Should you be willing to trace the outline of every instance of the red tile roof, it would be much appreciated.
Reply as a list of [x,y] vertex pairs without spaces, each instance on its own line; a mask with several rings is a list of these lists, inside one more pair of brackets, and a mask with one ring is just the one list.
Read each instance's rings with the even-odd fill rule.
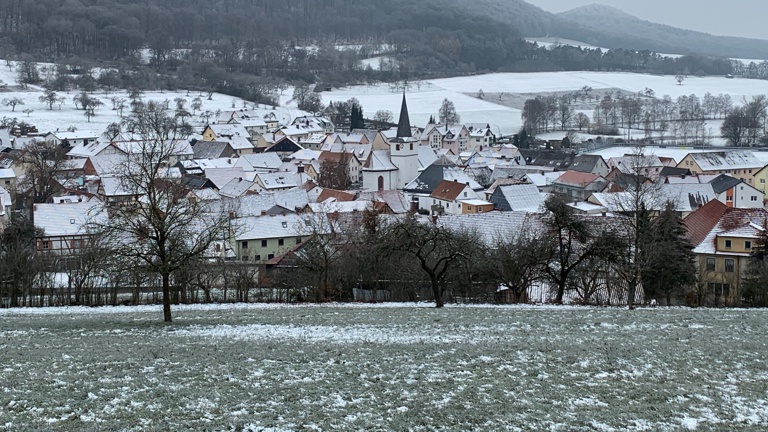
[[439,199],[447,201],[453,201],[457,199],[462,192],[468,186],[467,184],[455,181],[443,180],[434,190],[430,196],[430,197]]
[[350,202],[355,200],[356,196],[354,193],[326,188],[321,193],[316,200],[319,204],[323,202],[330,198],[334,198],[338,202]]
[[705,205],[688,215],[683,221],[687,231],[687,236],[689,240],[694,247],[702,243],[710,232],[718,223],[722,217],[726,214],[728,207],[718,200],[711,200]]
[[569,170],[564,173],[554,181],[557,183],[575,186],[584,187],[592,183],[597,180],[600,176],[596,174],[591,173],[587,173]]

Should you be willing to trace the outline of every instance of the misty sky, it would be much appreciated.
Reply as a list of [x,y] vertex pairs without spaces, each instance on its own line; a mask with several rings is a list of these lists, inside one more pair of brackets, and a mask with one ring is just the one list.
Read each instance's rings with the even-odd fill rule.
[[764,39],[768,39],[768,27],[765,23],[768,15],[768,3],[764,0],[525,0],[549,12],[559,12],[594,3],[599,3],[615,7],[642,19],[668,25],[720,35],[737,36]]

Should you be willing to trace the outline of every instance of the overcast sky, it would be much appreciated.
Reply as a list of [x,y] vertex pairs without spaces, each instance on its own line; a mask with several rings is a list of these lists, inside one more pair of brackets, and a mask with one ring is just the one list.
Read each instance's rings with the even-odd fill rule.
[[599,3],[612,6],[645,20],[713,34],[768,39],[768,26],[766,22],[768,15],[768,3],[764,0],[527,0],[528,2],[551,12],[559,12],[594,3]]

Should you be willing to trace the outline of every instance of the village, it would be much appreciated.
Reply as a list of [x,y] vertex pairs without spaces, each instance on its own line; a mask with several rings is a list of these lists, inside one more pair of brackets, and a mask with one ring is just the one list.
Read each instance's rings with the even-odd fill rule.
[[[559,303],[733,305],[745,304],[745,281],[750,273],[748,265],[764,230],[768,167],[747,148],[688,153],[682,160],[656,156],[639,148],[618,158],[575,152],[568,139],[528,142],[518,148],[509,137],[496,136],[490,125],[433,122],[423,127],[411,124],[404,93],[397,123],[371,122],[365,128],[337,125],[327,116],[302,115],[283,125],[272,112],[265,115],[245,108],[225,111],[184,139],[177,139],[162,157],[158,179],[179,186],[184,200],[226,214],[226,228],[208,239],[198,259],[203,263],[221,263],[219,273],[198,284],[170,271],[168,285],[190,285],[188,297],[181,288],[174,301],[414,300],[445,296],[455,301]],[[5,228],[23,214],[35,223],[34,256],[40,261],[23,289],[8,273],[2,282],[4,302],[10,305],[140,303],[158,301],[157,277],[111,279],[106,261],[97,261],[99,269],[86,269],[98,237],[93,227],[129,223],[113,215],[117,209],[146,206],[146,193],[125,181],[127,163],[148,152],[148,135],[119,129],[96,132],[80,130],[42,132],[27,124],[0,129],[0,217]],[[596,226],[615,225],[616,219],[636,220],[640,210],[657,215],[670,207],[682,223],[694,257],[695,279],[672,295],[671,288],[651,290],[611,269],[592,276],[585,285],[573,281],[582,275],[577,270],[559,280],[546,277],[546,269],[536,276],[524,272],[501,278],[470,277],[466,283],[448,267],[465,258],[447,254],[443,263],[439,291],[423,290],[431,283],[422,275],[407,281],[387,275],[356,279],[339,288],[343,266],[333,272],[330,258],[307,279],[293,276],[306,273],[313,255],[348,249],[354,233],[366,231],[367,218],[374,214],[381,225],[404,219],[471,236],[486,249],[499,249],[499,240],[518,240],[550,215],[549,198],[560,198],[571,216]],[[320,274],[324,279],[315,292],[309,288]],[[52,149],[62,149],[60,160],[53,161]],[[310,243],[323,237],[322,252]],[[522,277],[525,286],[513,289]],[[574,255],[575,263],[588,258]]]

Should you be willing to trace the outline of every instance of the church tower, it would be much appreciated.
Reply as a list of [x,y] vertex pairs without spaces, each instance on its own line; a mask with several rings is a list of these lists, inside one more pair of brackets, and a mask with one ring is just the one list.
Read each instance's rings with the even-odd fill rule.
[[401,107],[396,138],[390,140],[390,155],[392,163],[398,168],[398,179],[396,187],[401,190],[406,184],[416,178],[419,173],[419,149],[420,142],[419,138],[412,136],[411,128],[406,99],[404,91]]

